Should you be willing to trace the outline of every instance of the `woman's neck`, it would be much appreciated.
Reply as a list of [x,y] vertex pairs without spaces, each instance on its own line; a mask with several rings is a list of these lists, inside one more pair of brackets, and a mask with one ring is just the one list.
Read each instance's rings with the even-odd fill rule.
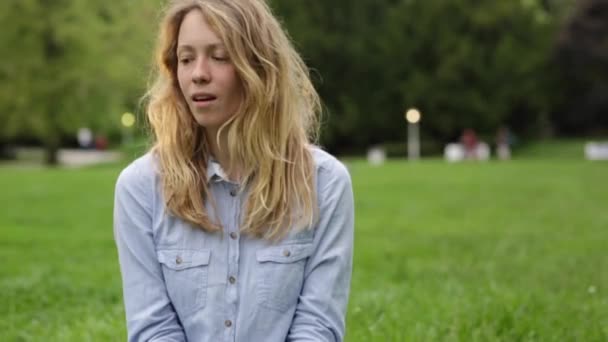
[[237,170],[235,166],[231,165],[230,158],[227,146],[227,141],[225,132],[221,135],[220,139],[221,148],[218,144],[217,131],[207,130],[206,133],[207,142],[210,148],[211,154],[215,160],[219,163],[221,167],[225,172],[230,181],[239,182],[240,178],[240,170]]

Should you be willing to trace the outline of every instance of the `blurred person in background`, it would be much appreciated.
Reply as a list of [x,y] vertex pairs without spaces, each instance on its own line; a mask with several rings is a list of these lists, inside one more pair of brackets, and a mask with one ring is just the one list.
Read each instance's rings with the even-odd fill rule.
[[114,214],[114,231],[121,271],[129,341],[342,341],[345,333],[345,319],[351,278],[354,228],[354,207],[351,180],[346,168],[335,158],[312,144],[316,137],[320,100],[310,81],[307,68],[264,0],[181,0],[169,2],[161,22],[157,52],[157,78],[147,95],[147,113],[154,135],[154,144],[149,152],[132,163],[121,172],[116,184]]
[[511,134],[508,128],[502,125],[498,130],[496,138],[496,150],[497,156],[499,160],[509,160],[511,157],[511,151],[510,147],[511,143]]
[[477,153],[478,141],[476,133],[473,129],[468,128],[463,131],[461,138],[461,143],[463,147],[465,159],[470,160],[477,160]]

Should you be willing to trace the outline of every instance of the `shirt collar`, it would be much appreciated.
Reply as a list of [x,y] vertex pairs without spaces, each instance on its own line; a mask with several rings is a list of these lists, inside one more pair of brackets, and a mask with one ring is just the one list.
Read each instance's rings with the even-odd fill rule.
[[207,182],[221,182],[219,181],[231,182],[224,171],[221,166],[217,161],[212,158],[209,158],[207,164]]

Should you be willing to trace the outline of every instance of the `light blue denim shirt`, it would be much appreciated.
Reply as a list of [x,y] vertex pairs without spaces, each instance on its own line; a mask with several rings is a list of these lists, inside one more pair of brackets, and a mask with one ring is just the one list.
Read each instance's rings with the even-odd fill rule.
[[166,212],[154,155],[149,153],[135,161],[122,171],[116,183],[114,215],[114,234],[117,246],[121,271],[129,341],[249,341],[253,342],[306,341],[342,341],[345,333],[345,320],[352,269],[354,226],[354,207],[351,179],[344,165],[327,153],[315,147],[312,151],[316,166],[319,218],[313,229],[293,230],[277,244],[238,233],[246,193],[237,191],[237,185],[226,180],[218,164],[210,161],[207,177],[209,188],[216,201],[217,213],[206,205],[211,217],[220,219],[225,230],[221,233],[207,233]]

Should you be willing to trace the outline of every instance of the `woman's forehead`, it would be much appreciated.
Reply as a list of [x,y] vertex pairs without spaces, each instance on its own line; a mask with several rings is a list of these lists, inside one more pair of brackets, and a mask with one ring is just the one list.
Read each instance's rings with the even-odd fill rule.
[[197,9],[198,10],[193,10],[186,14],[180,25],[177,41],[178,51],[180,47],[187,48],[198,48],[203,47],[208,48],[213,47],[215,48],[224,46],[221,40],[208,23],[201,11]]

